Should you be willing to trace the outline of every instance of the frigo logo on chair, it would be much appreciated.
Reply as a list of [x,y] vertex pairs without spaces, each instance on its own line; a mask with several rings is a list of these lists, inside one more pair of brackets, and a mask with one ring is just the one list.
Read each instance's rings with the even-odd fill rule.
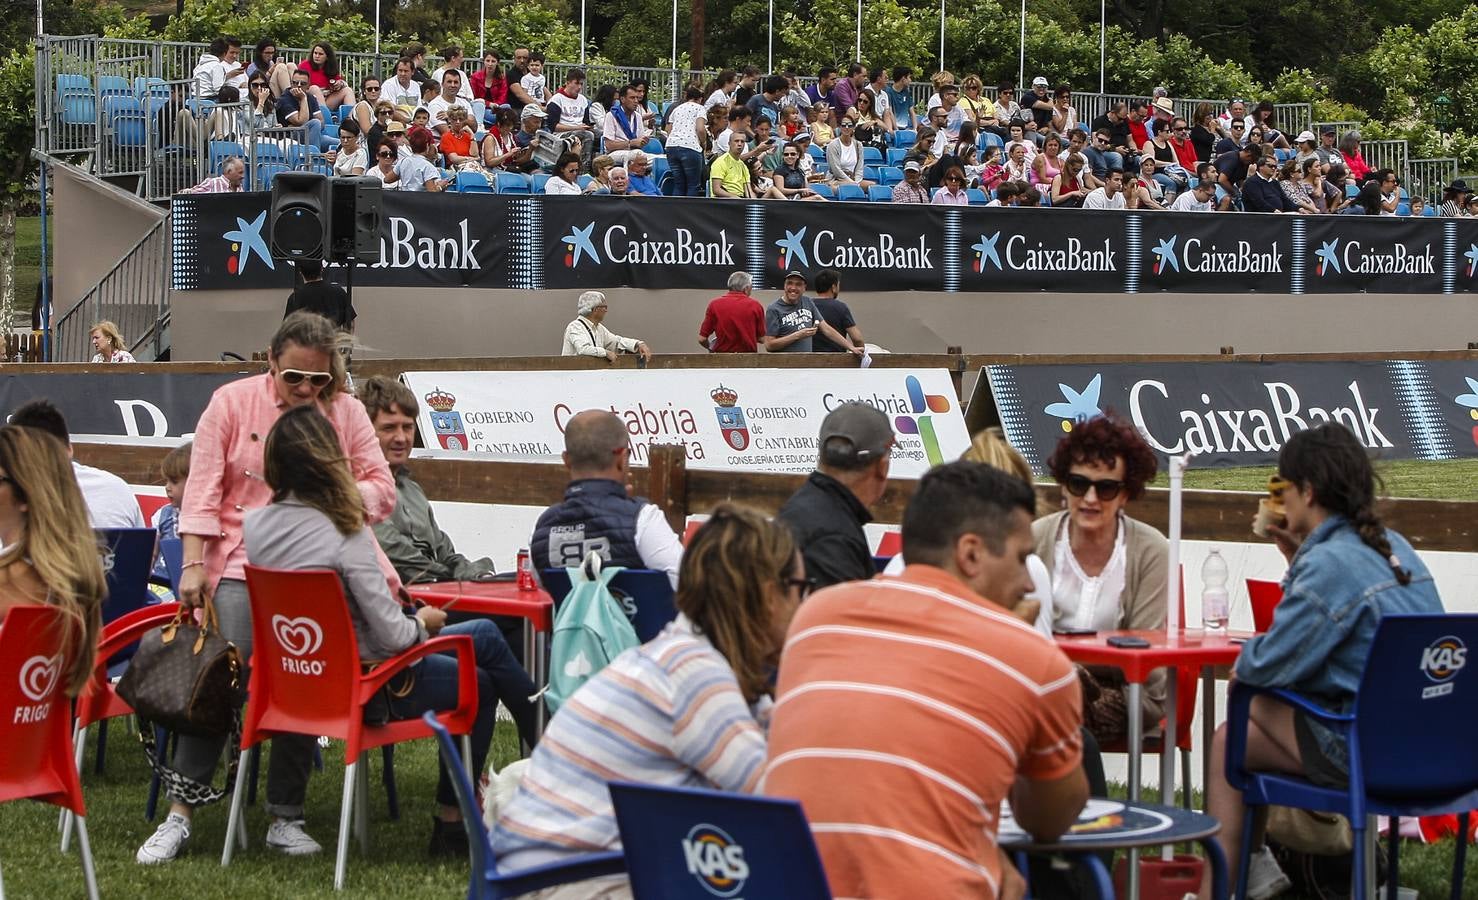
[[60,678],[63,659],[59,654],[51,657],[38,655],[28,658],[21,666],[19,672],[19,687],[23,696],[36,705],[24,705],[16,707],[13,714],[13,724],[34,723],[45,720],[50,710],[50,698]]
[[721,829],[711,824],[701,823],[692,827],[682,843],[687,870],[709,893],[722,898],[734,897],[742,890],[750,874],[743,847]]
[[309,658],[321,647],[323,640],[322,627],[314,620],[307,617],[290,618],[279,614],[272,617],[272,629],[277,642],[289,656],[281,657],[283,670],[293,674],[319,676],[323,674],[325,666],[324,660]]
[[1467,648],[1461,640],[1455,636],[1445,636],[1438,639],[1423,650],[1420,667],[1424,675],[1434,684],[1423,689],[1422,695],[1423,699],[1450,694],[1454,689],[1454,680],[1458,673],[1465,665]]

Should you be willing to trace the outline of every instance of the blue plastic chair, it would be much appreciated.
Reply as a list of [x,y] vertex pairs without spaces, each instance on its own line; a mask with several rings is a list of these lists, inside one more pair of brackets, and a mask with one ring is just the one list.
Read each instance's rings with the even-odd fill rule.
[[968,188],[966,192],[968,200],[968,205],[972,205],[985,206],[989,201],[989,199],[984,191],[976,188]]
[[659,185],[670,169],[670,165],[666,156],[661,156],[651,161],[651,170],[650,175]]
[[577,183],[582,190],[588,187],[590,183],[594,180],[593,176],[589,174],[583,174],[577,177]]
[[841,184],[837,186],[837,199],[843,201],[865,201],[868,197],[859,184],[847,184]]
[[884,161],[884,157],[883,153],[879,148],[866,144],[863,148],[863,159],[864,165],[882,165]]
[[883,176],[882,175],[883,167],[879,165],[868,165],[864,167],[864,179],[876,183],[882,183]]
[[211,140],[208,146],[210,170],[219,174],[226,158],[232,156],[246,158],[245,150],[241,143],[234,141],[225,141]]
[[808,151],[809,155],[816,161],[825,161],[825,154],[824,149],[814,144],[809,146]]
[[494,193],[494,190],[483,173],[470,171],[457,172],[456,182],[458,191],[465,193]]
[[999,148],[1004,148],[1004,141],[997,135],[991,132],[981,132],[977,144],[978,149],[983,152],[987,148],[993,146]]
[[872,202],[892,203],[892,187],[886,185],[880,184],[871,186],[868,191],[868,200]]
[[547,173],[534,173],[531,179],[531,192],[537,194],[542,194],[545,185],[551,176]]
[[467,894],[468,900],[501,900],[550,887],[623,872],[626,867],[623,852],[615,851],[588,854],[565,861],[547,864],[504,875],[498,873],[488,833],[467,772],[452,736],[438,720],[434,712],[426,712],[422,719],[435,733],[443,760],[450,776],[467,833],[471,859],[471,871]]
[[[645,642],[654,639],[676,615],[673,590],[666,572],[641,569],[628,569],[611,578],[609,588],[631,621],[640,641]],[[568,572],[560,567],[541,570],[541,581],[557,608],[571,588]]]
[[126,77],[105,75],[98,77],[98,84],[99,94],[104,97],[113,96],[133,96],[133,91]]
[[104,548],[104,567],[109,595],[102,606],[102,622],[107,623],[144,606],[158,602],[158,597],[148,590],[153,564],[157,532],[150,528],[135,529],[101,529],[97,531],[100,547]]
[[255,168],[254,179],[257,190],[265,191],[271,189],[271,184],[276,175],[290,170],[288,166],[282,163],[269,163],[263,164],[259,163]]
[[665,148],[660,140],[655,137],[651,137],[647,141],[643,148],[643,152],[649,156],[660,156],[665,154]]
[[141,105],[131,92],[120,94],[108,94],[104,96],[104,107],[105,117],[113,133],[115,144],[124,147],[143,147],[147,145],[148,137],[148,119]]
[[879,168],[880,184],[891,187],[904,181],[904,173],[901,167],[889,165]]
[[[1478,695],[1478,671],[1466,672],[1463,658],[1470,648],[1478,648],[1478,614],[1446,615],[1386,615],[1379,624],[1350,714],[1336,714],[1291,691],[1255,687],[1235,681],[1229,698],[1226,777],[1241,792],[1247,807],[1278,805],[1343,814],[1354,830],[1354,869],[1351,876],[1358,897],[1363,896],[1367,861],[1364,838],[1367,815],[1392,816],[1387,880],[1389,900],[1396,900],[1398,880],[1398,817],[1459,813],[1459,835],[1466,835],[1469,811],[1478,807],[1478,755],[1470,751],[1478,742],[1478,716],[1472,715]],[[1350,787],[1343,789],[1324,788],[1294,775],[1246,771],[1245,758],[1248,715],[1252,698],[1261,694],[1272,696],[1343,736],[1348,744]],[[1250,808],[1245,819],[1238,869],[1238,899],[1245,897],[1253,817]],[[1452,900],[1461,898],[1466,840],[1456,841]]]
[[639,900],[712,900],[713,896],[765,898],[769,900],[830,900],[831,892],[811,831],[799,801],[742,795],[703,789],[662,787],[612,781],[609,788],[624,849],[633,895]]
[[888,165],[894,167],[901,167],[905,160],[908,152],[912,145],[908,147],[900,147],[890,148],[886,155],[886,160]]
[[898,129],[894,132],[893,141],[894,148],[906,149],[911,148],[917,139],[917,134],[916,130],[910,129]]
[[521,173],[501,171],[496,173],[494,186],[498,194],[529,194],[531,190],[529,177]]
[[819,182],[809,185],[813,192],[829,200],[836,199],[836,195],[828,184]]
[[304,161],[310,149],[304,145],[292,144],[292,158],[287,155],[279,144],[269,141],[259,141],[255,146],[255,161],[258,165],[269,164],[294,165]]

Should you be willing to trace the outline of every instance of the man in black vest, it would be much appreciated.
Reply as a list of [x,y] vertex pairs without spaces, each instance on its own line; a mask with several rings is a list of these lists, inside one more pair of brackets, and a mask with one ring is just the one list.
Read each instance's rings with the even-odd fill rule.
[[877,572],[862,526],[872,519],[868,510],[882,497],[887,485],[894,434],[886,415],[871,405],[851,401],[835,408],[824,418],[819,435],[819,467],[782,507],[777,517],[791,527],[805,562],[805,571],[818,588],[853,580],[867,580]]
[[630,568],[666,571],[675,588],[683,547],[659,508],[644,498],[629,496],[626,488],[631,452],[630,437],[621,419],[611,412],[597,409],[579,412],[566,423],[564,461],[572,476],[563,501],[545,510],[538,518],[530,544],[532,561],[536,569],[578,566],[591,550],[598,551],[604,563]]

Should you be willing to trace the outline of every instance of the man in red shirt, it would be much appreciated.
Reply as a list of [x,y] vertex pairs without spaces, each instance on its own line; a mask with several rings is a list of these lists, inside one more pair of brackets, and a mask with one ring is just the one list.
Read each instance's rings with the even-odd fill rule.
[[710,301],[698,334],[699,345],[713,353],[756,353],[759,341],[765,336],[765,314],[763,306],[752,297],[752,278],[747,272],[740,271],[732,273],[727,282],[728,293]]

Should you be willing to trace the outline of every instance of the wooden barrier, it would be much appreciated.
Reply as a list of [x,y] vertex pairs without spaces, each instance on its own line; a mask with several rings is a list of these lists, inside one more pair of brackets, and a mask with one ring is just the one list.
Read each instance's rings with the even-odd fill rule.
[[[679,533],[688,514],[705,514],[722,502],[735,500],[774,514],[806,476],[698,470],[687,470],[680,446],[653,446],[648,467],[632,470],[632,487],[658,505]],[[431,500],[543,507],[559,502],[569,478],[562,465],[437,458],[412,460],[411,469]],[[1478,552],[1478,502],[1395,499],[1380,500],[1379,510],[1384,520],[1420,550]],[[1249,530],[1260,493],[1187,489],[1184,493],[1183,532],[1185,539],[1228,542],[1260,542]],[[159,465],[168,448],[105,444],[74,444],[77,461],[113,472],[132,484],[161,484]],[[893,479],[872,511],[875,522],[898,524],[916,482]],[[1128,506],[1128,514],[1164,531],[1168,521],[1168,490],[1152,489]],[[1038,497],[1053,507],[1061,503],[1060,489],[1054,484],[1037,484]]]

